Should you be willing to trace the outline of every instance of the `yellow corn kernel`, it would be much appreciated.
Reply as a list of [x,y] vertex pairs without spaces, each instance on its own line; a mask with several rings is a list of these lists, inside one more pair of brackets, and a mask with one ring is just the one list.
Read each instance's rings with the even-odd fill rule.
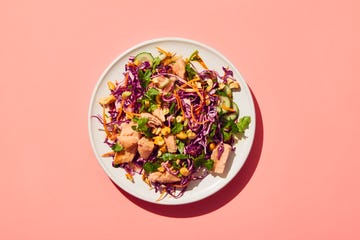
[[176,117],[176,122],[180,122],[179,123],[183,121],[184,121],[184,116],[181,115]]
[[109,90],[115,90],[115,84],[113,82],[109,81],[108,80],[107,85]]
[[167,147],[165,143],[164,145],[159,148],[159,152],[160,151],[163,153],[167,152]]
[[165,142],[162,136],[157,136],[153,137],[153,138],[155,146],[156,145],[161,146],[165,144]]
[[187,135],[185,132],[182,131],[177,134],[176,135],[177,138],[183,140],[187,139],[188,136]]
[[158,171],[162,173],[165,172],[166,169],[162,166],[161,166],[157,168]]
[[221,90],[225,87],[225,84],[223,83],[219,83],[219,85],[218,89]]
[[171,130],[170,127],[165,126],[165,128],[164,126],[161,130],[161,134],[165,136],[168,136],[166,135],[170,134]]
[[189,130],[191,129],[187,130],[186,134],[187,134],[188,139],[192,140],[192,139],[196,138],[196,134],[191,130]]
[[210,143],[209,146],[210,151],[213,151],[214,150],[216,146],[215,143]]
[[179,171],[180,173],[180,174],[184,176],[188,176],[190,173],[190,172],[186,167],[182,167],[182,169],[181,167]]

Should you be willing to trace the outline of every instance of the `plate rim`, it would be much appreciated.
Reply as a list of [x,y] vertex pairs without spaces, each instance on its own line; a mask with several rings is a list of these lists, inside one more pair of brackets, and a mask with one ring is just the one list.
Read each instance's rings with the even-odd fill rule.
[[[239,173],[248,159],[254,142],[256,130],[256,116],[254,100],[250,88],[241,73],[231,61],[220,52],[208,45],[198,41],[191,39],[179,37],[162,37],[160,38],[155,38],[143,41],[128,48],[124,51],[116,56],[106,67],[101,74],[93,88],[88,108],[87,120],[88,124],[88,136],[90,140],[92,150],[98,163],[102,168],[110,180],[123,191],[143,201],[160,205],[178,205],[187,204],[199,201],[209,197],[219,191],[231,182]],[[253,126],[253,133],[250,139],[249,146],[245,155],[244,160],[240,167],[235,172],[232,176],[227,176],[224,184],[208,194],[204,194],[196,198],[191,198],[186,201],[181,201],[181,197],[170,202],[151,200],[127,190],[124,186],[115,181],[116,177],[112,173],[108,171],[106,166],[99,158],[98,153],[95,148],[94,137],[92,133],[92,109],[95,103],[96,94],[104,79],[108,72],[122,59],[131,52],[139,48],[152,44],[163,42],[180,42],[199,46],[211,52],[224,60],[228,64],[233,68],[231,70],[236,72],[245,84],[245,88],[248,93],[250,108],[252,115],[251,122]],[[241,92],[244,88],[243,86]]]

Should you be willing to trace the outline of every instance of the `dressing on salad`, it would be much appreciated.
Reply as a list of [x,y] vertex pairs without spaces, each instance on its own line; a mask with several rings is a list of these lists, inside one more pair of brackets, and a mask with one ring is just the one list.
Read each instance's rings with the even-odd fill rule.
[[141,174],[144,182],[161,194],[159,200],[168,194],[176,198],[181,197],[189,184],[194,181],[202,179],[210,173],[221,175],[225,170],[227,160],[237,141],[242,139],[251,121],[250,115],[240,117],[239,107],[233,100],[233,91],[240,91],[240,85],[233,76],[233,72],[224,66],[222,74],[208,68],[196,49],[187,59],[157,47],[159,53],[155,58],[150,52],[143,52],[129,58],[125,66],[124,78],[122,81],[108,82],[109,95],[102,98],[99,102],[103,109],[102,114],[95,116],[102,124],[105,135],[104,143],[109,146],[109,151],[101,156],[111,158],[114,167],[120,167],[125,169],[127,178],[132,181],[134,174]]

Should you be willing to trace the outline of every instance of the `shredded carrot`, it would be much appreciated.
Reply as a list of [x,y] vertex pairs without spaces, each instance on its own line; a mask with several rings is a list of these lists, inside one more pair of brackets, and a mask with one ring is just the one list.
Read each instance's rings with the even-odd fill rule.
[[118,109],[118,113],[116,121],[117,120],[118,122],[121,116],[123,111],[123,107],[124,105],[125,99],[122,99],[120,105]]
[[124,82],[124,87],[127,87],[128,82],[129,74],[130,73],[126,72]]
[[103,124],[104,130],[106,134],[107,137],[110,137],[111,135],[108,129],[107,128],[106,124],[107,124],[106,120],[106,116],[105,107],[103,107]]
[[181,102],[180,98],[176,92],[175,90],[174,95],[175,97],[177,102],[178,108],[180,108],[182,112],[182,115],[185,116],[183,108]]
[[172,57],[173,54],[160,48],[161,47],[156,47],[158,51],[168,57]]
[[193,111],[193,107],[190,103],[190,111],[192,119],[192,120],[198,124],[203,124],[207,122],[209,121],[207,120],[206,120],[202,122],[197,121],[197,120],[194,115]]
[[232,108],[228,107],[224,105],[222,105],[221,108],[227,111],[232,112],[236,112],[236,110]]

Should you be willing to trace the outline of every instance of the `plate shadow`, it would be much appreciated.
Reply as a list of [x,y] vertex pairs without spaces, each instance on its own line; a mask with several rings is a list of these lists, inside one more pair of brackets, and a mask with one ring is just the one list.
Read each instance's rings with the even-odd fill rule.
[[238,174],[223,188],[209,197],[192,203],[177,205],[164,205],[152,203],[145,201],[133,196],[120,188],[113,182],[114,186],[125,196],[131,201],[140,207],[150,212],[164,216],[179,218],[185,218],[198,216],[206,214],[216,210],[228,203],[242,191],[250,180],[254,173],[260,160],[263,144],[263,123],[260,108],[251,88],[250,89],[254,103],[256,118],[256,129],[253,144],[248,157]]

